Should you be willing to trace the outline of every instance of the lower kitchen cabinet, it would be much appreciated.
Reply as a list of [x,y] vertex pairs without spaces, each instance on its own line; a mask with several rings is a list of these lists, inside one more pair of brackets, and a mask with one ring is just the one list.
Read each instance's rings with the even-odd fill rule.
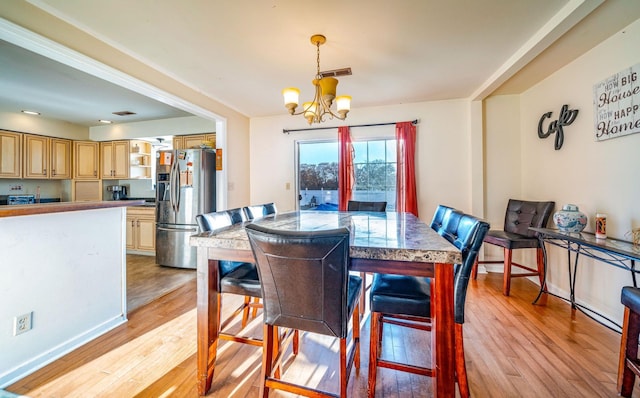
[[126,230],[126,243],[127,253],[136,254],[155,255],[155,207],[127,207]]

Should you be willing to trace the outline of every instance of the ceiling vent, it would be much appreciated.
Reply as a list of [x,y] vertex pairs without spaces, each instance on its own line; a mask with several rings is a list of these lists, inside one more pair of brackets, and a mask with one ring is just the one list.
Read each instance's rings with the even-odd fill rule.
[[126,116],[135,115],[136,113],[128,111],[121,111],[117,112],[113,112],[114,115],[122,116]]
[[333,77],[348,76],[352,75],[352,72],[350,67],[346,67],[348,68],[334,69],[336,70],[321,71],[320,73],[321,77]]

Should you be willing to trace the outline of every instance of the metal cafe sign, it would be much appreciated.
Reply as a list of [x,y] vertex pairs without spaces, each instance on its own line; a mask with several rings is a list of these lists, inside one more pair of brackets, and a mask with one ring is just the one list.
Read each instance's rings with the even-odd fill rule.
[[601,141],[640,132],[640,64],[636,64],[609,77],[597,83],[593,87],[594,123],[595,141]]

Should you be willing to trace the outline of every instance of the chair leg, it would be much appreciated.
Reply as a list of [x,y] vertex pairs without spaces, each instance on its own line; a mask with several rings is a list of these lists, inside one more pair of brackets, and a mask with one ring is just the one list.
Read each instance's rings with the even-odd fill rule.
[[512,251],[513,250],[505,248],[504,251],[504,269],[503,292],[503,296],[509,296],[510,292],[511,275]]
[[259,396],[263,398],[269,398],[269,389],[266,385],[267,379],[271,376],[274,357],[274,327],[270,325],[264,324],[263,331],[264,329],[263,344],[263,356],[261,378],[261,382]]
[[476,261],[475,259],[474,264],[472,270],[472,279],[476,280],[477,279],[478,269],[478,260],[476,257]]
[[[340,389],[340,397],[344,397],[346,398],[347,394],[347,355],[348,357],[347,348],[347,338],[339,338],[340,351],[339,357]],[[359,313],[355,315],[359,318]]]
[[467,374],[466,369],[464,349],[463,338],[463,325],[456,323],[455,326],[455,345],[456,343],[455,352],[455,365],[458,384],[459,389],[461,398],[469,398],[470,396]]
[[[255,306],[254,305],[252,313],[252,317],[254,320],[257,316],[258,308],[259,307]],[[254,304],[256,304],[256,305],[260,303],[260,298],[256,297],[254,299]]]
[[370,336],[369,359],[368,393],[368,398],[374,398],[375,394],[377,371],[378,350],[380,338],[380,328],[381,324],[380,320],[381,314],[372,310],[370,320]]
[[[354,309],[352,317],[352,329],[354,349],[355,350],[354,359],[354,363],[357,376],[360,372],[360,318],[358,309]],[[345,379],[345,384],[347,382]]]
[[622,397],[631,397],[635,382],[636,372],[629,366],[628,361],[637,362],[638,354],[638,346],[640,330],[640,314],[633,312],[627,307],[625,307],[621,341],[619,361],[618,372],[618,391]]
[[366,273],[364,272],[360,272],[360,277],[362,278],[363,284],[360,298],[359,303],[359,309],[360,315],[364,315],[365,310],[366,294]]
[[248,323],[250,307],[251,297],[249,296],[244,296],[244,304],[242,320],[242,328],[244,329]]

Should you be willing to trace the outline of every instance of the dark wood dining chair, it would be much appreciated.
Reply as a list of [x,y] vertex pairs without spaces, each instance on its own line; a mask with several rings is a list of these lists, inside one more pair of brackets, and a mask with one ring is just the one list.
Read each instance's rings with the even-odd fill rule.
[[631,286],[627,286],[622,288],[621,297],[621,303],[625,306],[619,357],[617,386],[619,395],[623,397],[631,397],[633,390],[636,376],[640,376],[640,360],[638,357],[638,349],[640,330],[640,289]]
[[[510,292],[511,278],[518,277],[538,276],[541,286],[544,282],[544,274],[545,270],[544,255],[537,233],[528,228],[533,227],[542,228],[546,226],[554,208],[555,203],[551,201],[539,202],[510,199],[506,211],[503,230],[492,230],[488,232],[485,238],[486,243],[502,247],[504,251],[504,260],[490,260],[476,261],[472,275],[473,279],[477,279],[477,264],[504,263],[503,286],[503,295],[509,296]],[[537,269],[513,261],[513,251],[518,249],[536,249],[536,255]],[[523,269],[530,272],[512,274],[512,266]]]
[[[218,264],[219,283],[218,288],[218,300],[220,307],[222,303],[222,294],[224,293],[244,296],[244,302],[228,317],[219,324],[219,338],[262,347],[262,340],[225,332],[226,328],[231,324],[238,315],[242,314],[241,330],[245,328],[248,323],[250,309],[254,309],[253,318],[257,315],[257,310],[263,307],[259,300],[262,296],[260,281],[255,263],[220,260]],[[241,221],[243,217],[235,217],[236,222],[233,222],[232,216],[228,210],[197,215],[196,220],[201,230],[205,232],[228,227]],[[237,214],[234,208],[233,214]]]
[[385,212],[387,204],[387,201],[370,202],[366,201],[359,201],[349,200],[347,207],[347,211],[358,211],[381,212]]
[[[348,274],[350,232],[346,228],[308,232],[275,230],[254,224],[248,224],[246,230],[259,272],[263,288],[264,318],[264,337],[262,373],[259,396],[267,398],[271,389],[277,389],[311,397],[336,397],[336,394],[302,385],[295,385],[282,379],[285,375],[279,371],[289,344],[289,337],[280,342],[277,338],[279,328],[288,329],[287,336],[291,336],[297,330],[331,336],[339,339],[339,397],[346,397],[347,385],[352,367],[359,371],[360,358],[358,298],[362,287],[362,278]],[[349,318],[353,326],[349,334]],[[351,344],[347,341],[351,334]]]
[[[386,323],[422,330],[431,330],[431,278],[386,274],[375,274],[370,294],[371,318],[370,325],[370,348],[368,390],[368,397],[373,398],[375,394],[378,366],[425,376],[434,376],[435,371],[429,367],[403,363],[381,358],[383,326]],[[471,272],[478,252],[489,229],[489,224],[475,217],[454,211],[451,215],[460,214],[456,219],[446,225],[442,236],[462,251],[462,264],[455,265],[454,276],[455,362],[456,377],[461,397],[470,396],[466,370],[463,340],[463,329],[466,294]]]

